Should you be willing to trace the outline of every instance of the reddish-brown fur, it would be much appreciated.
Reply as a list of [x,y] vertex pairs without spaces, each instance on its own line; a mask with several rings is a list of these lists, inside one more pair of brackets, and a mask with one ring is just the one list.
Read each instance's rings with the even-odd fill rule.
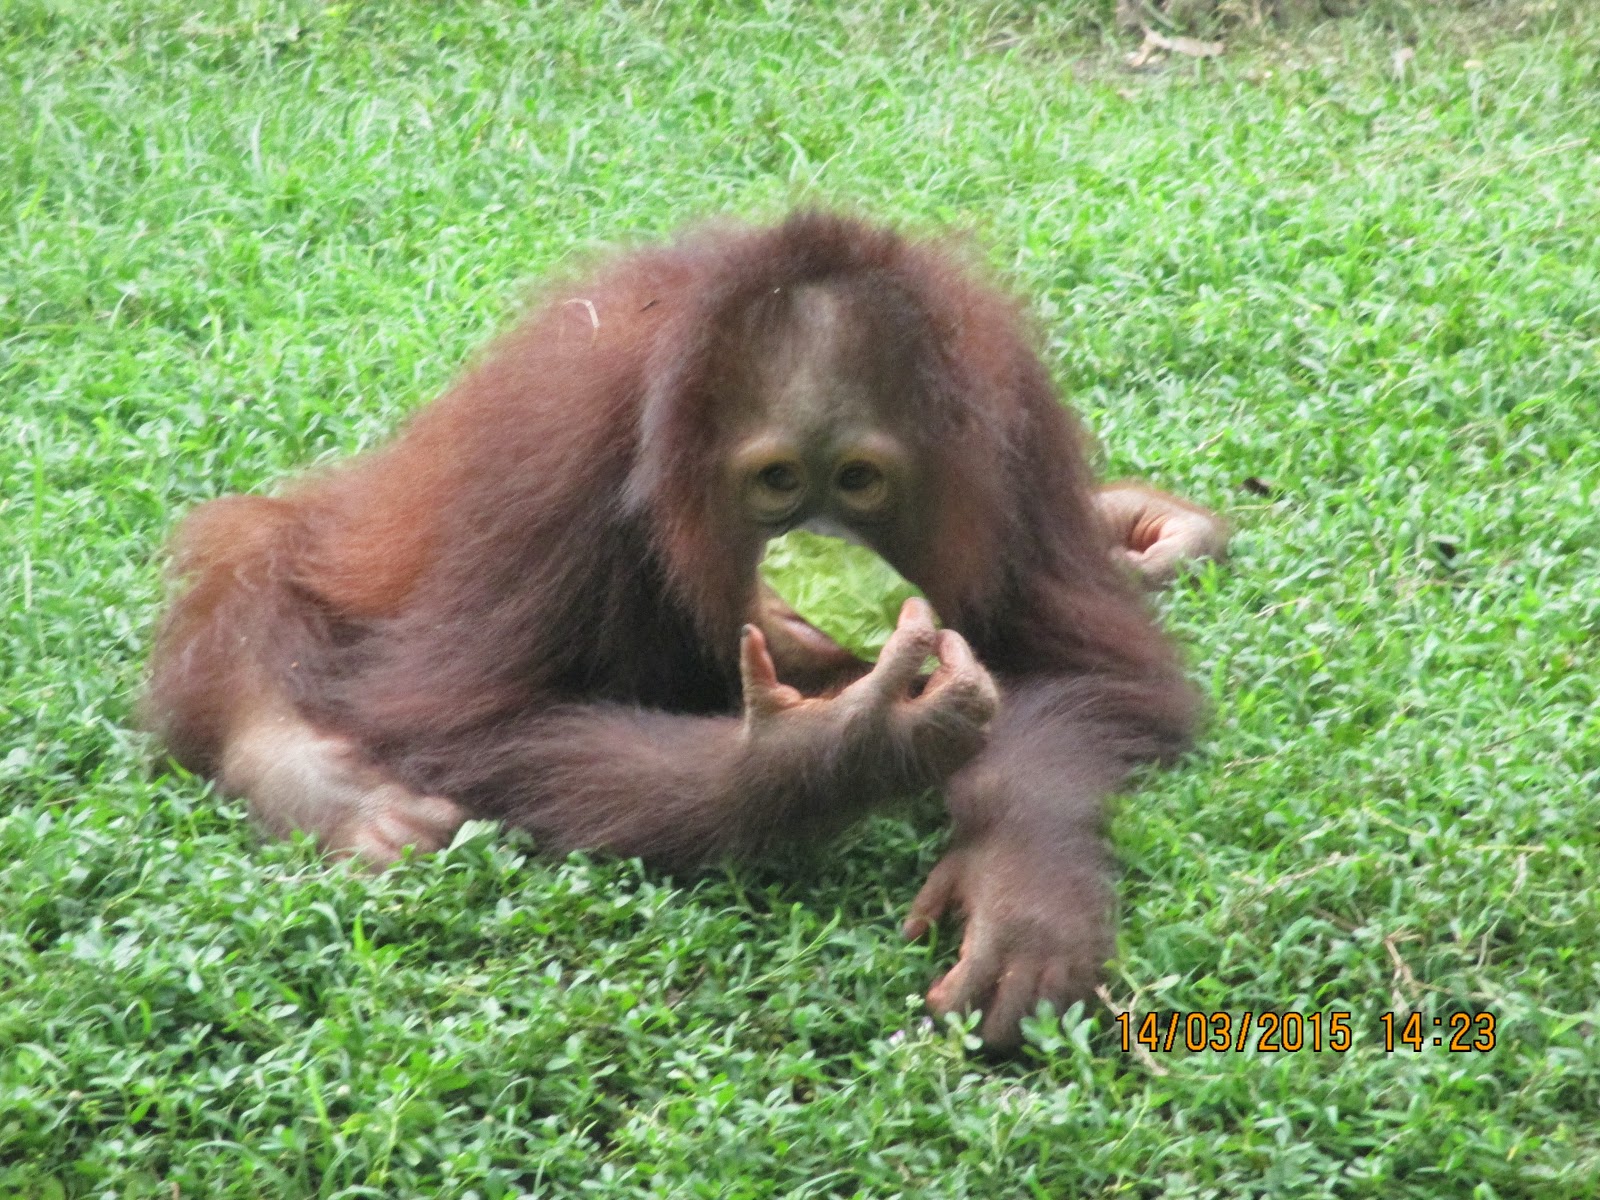
[[[1015,305],[938,248],[840,217],[803,213],[771,228],[709,227],[669,247],[624,254],[545,300],[386,448],[301,483],[278,498],[225,497],[194,512],[176,536],[176,567],[186,582],[159,632],[147,709],[178,760],[252,795],[269,826],[300,826],[283,780],[340,778],[342,786],[430,798],[446,837],[454,807],[527,827],[551,849],[591,846],[677,865],[831,833],[889,790],[947,782],[954,844],[911,909],[913,934],[953,905],[968,915],[961,961],[929,996],[936,1008],[986,1007],[985,1037],[1004,1045],[1037,997],[1063,1002],[1089,993],[1112,944],[1104,799],[1139,761],[1172,759],[1188,742],[1197,708],[1174,653],[1108,548],[1077,426],[1058,399]],[[917,507],[882,553],[925,592],[952,635],[937,642],[959,697],[931,742],[927,728],[863,735],[856,717],[871,675],[830,705],[763,681],[759,633],[746,639],[746,717],[740,721],[741,627],[752,610],[762,535],[731,517],[717,483],[725,450],[718,423],[752,366],[749,345],[783,315],[786,292],[814,283],[838,288],[871,332],[858,371],[904,391],[890,425],[917,467]],[[1004,697],[988,731],[983,668],[958,665],[967,642]],[[296,756],[290,772],[260,784],[284,746]],[[793,707],[794,721],[763,725],[763,714]],[[901,635],[925,654],[932,632]],[[960,753],[927,750],[947,733]],[[247,729],[274,728],[243,751]]]

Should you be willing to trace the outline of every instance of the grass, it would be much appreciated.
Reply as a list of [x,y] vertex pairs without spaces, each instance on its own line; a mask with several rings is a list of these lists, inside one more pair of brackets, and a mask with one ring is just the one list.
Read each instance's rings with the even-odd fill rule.
[[[1587,1197],[1600,1185],[1600,705],[1600,14],[1582,3],[1496,3],[1463,13],[1393,4],[1344,22],[1239,35],[1226,58],[1133,75],[1093,32],[1107,5],[405,3],[0,2],[0,975],[0,1195],[35,1198],[668,1196]],[[259,846],[240,811],[194,780],[156,772],[128,722],[160,593],[159,544],[184,507],[371,444],[439,388],[534,279],[596,243],[655,235],[711,211],[772,214],[796,198],[836,201],[916,226],[961,225],[1034,302],[1057,376],[1105,441],[1110,471],[1148,476],[1232,514],[1236,557],[1163,601],[1216,707],[1203,748],[1126,801],[1118,818],[1124,922],[1109,994],[1130,1010],[1352,1012],[1349,1052],[1122,1051],[1110,1017],[1040,1018],[1022,1061],[990,1063],[923,1018],[919,993],[952,949],[902,944],[895,924],[941,844],[937,820],[879,820],[806,868],[669,878],[625,862],[540,860],[527,843],[487,833],[373,880],[322,864],[305,844]],[[1384,1011],[1497,1016],[1492,1051],[1383,1050]]]

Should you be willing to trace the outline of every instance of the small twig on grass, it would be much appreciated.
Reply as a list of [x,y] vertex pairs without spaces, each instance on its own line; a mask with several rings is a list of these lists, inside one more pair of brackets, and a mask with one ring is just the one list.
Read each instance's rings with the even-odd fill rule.
[[1357,923],[1340,916],[1328,909],[1317,906],[1313,906],[1310,911],[1321,918],[1348,934],[1354,935],[1361,926]]
[[1491,163],[1478,160],[1431,186],[1430,193],[1434,193],[1480,173],[1499,173],[1522,166],[1538,159],[1587,145],[1591,140],[1588,136],[1569,139],[1503,162]]
[[1280,754],[1272,754],[1231,759],[1222,764],[1222,769],[1226,771],[1236,770],[1246,767],[1274,761],[1279,758]]
[[1258,898],[1286,886],[1315,875],[1331,867],[1358,860],[1364,856],[1335,852],[1320,862],[1306,869],[1281,876],[1268,883],[1242,872],[1239,877],[1256,889],[1255,896]]
[[1273,615],[1282,610],[1304,606],[1310,602],[1310,597],[1301,596],[1270,605],[1260,610],[1254,616],[1259,619]]
[[1477,749],[1480,754],[1497,749],[1539,731],[1542,727],[1536,726],[1531,726],[1484,744]]
[[[1131,1044],[1131,1051],[1135,1058],[1152,1074],[1158,1076],[1168,1076],[1170,1072],[1159,1064],[1146,1046],[1134,1040]],[[1120,1007],[1113,1001],[1108,989],[1104,984],[1096,987],[1096,994],[1114,1015],[1126,1015],[1131,1027],[1134,1005],[1132,1001],[1126,1008]]]
[[[1414,994],[1419,994],[1422,990],[1414,974],[1397,949],[1397,944],[1402,941],[1417,940],[1417,935],[1408,933],[1402,930],[1385,936],[1383,943],[1394,967],[1393,979],[1397,985],[1403,985]],[[1394,986],[1391,991],[1397,1016],[1408,1014],[1411,1010],[1411,1000],[1402,994],[1399,986]]]

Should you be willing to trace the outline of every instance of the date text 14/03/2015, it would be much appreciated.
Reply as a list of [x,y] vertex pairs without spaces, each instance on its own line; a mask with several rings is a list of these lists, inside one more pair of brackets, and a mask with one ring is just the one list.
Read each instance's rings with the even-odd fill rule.
[[[1114,1021],[1122,1050],[1129,1051],[1138,1046],[1153,1051],[1233,1051],[1281,1052],[1318,1051],[1347,1052],[1355,1047],[1354,1013],[1337,1010],[1313,1014],[1245,1011],[1238,1013],[1190,1011],[1149,1012],[1141,1017],[1125,1012],[1116,1014]],[[1430,1046],[1457,1053],[1488,1052],[1496,1045],[1496,1017],[1489,1012],[1457,1012],[1434,1017],[1385,1011],[1377,1016],[1378,1033],[1386,1053],[1408,1048],[1418,1052]]]

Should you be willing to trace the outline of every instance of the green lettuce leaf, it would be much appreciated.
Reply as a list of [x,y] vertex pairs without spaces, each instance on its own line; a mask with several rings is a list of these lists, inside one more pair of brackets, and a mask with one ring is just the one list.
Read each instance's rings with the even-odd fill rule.
[[765,582],[805,620],[859,658],[875,662],[895,626],[904,600],[923,594],[875,552],[842,539],[797,529],[768,542],[760,573]]

